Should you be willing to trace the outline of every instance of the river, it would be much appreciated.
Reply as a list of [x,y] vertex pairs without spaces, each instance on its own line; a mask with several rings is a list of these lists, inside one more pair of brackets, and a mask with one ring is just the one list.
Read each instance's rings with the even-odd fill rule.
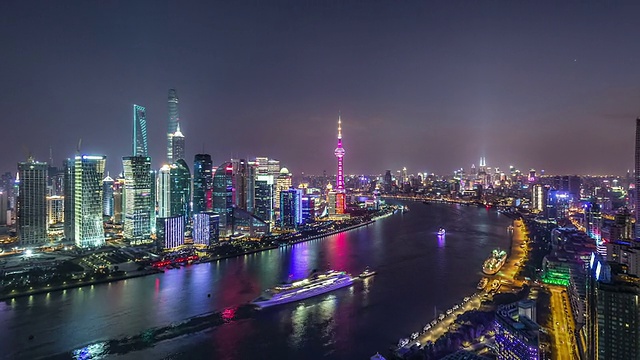
[[[83,358],[156,359],[367,359],[377,351],[383,353],[401,337],[418,330],[434,317],[434,308],[443,311],[473,292],[481,276],[481,264],[494,247],[508,248],[509,240],[506,229],[511,220],[493,210],[459,205],[408,203],[410,211],[393,215],[361,228],[292,246],[214,262],[189,266],[150,276],[9,300],[0,303],[0,357],[15,359],[52,358],[58,359]],[[234,316],[238,306],[255,299],[262,291],[287,279],[305,277],[314,269],[324,270],[329,267],[356,275],[368,266],[379,273],[349,287],[303,301]],[[115,351],[99,342],[135,336],[154,328],[165,327],[195,316],[223,310],[226,321],[221,324],[161,341],[149,341],[125,351]],[[436,232],[441,225],[448,232],[444,238],[438,238]],[[82,356],[72,356],[72,350],[84,348]]]

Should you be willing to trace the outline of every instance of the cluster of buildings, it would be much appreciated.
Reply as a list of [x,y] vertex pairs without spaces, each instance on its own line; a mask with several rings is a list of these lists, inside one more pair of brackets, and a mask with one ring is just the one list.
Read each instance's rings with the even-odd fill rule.
[[346,212],[347,202],[343,170],[342,121],[338,118],[338,145],[334,152],[338,162],[335,186],[314,188],[305,184],[297,188],[293,188],[292,175],[278,160],[262,157],[251,159],[231,159],[215,167],[210,154],[196,154],[192,163],[188,163],[185,154],[185,137],[180,128],[179,100],[175,89],[170,89],[168,97],[168,121],[166,163],[154,170],[148,150],[146,108],[139,105],[133,105],[133,138],[131,154],[122,158],[122,173],[115,179],[105,173],[106,156],[81,154],[79,144],[77,155],[64,161],[62,170],[30,158],[18,164],[18,172],[14,180],[7,173],[0,180],[0,224],[11,225],[15,217],[19,247],[45,246],[53,238],[73,242],[78,248],[93,248],[102,246],[108,238],[122,238],[132,245],[155,244],[160,248],[174,248],[190,241],[197,245],[210,246],[222,239],[259,239],[276,229],[280,231],[294,231],[319,217],[343,218],[349,216]]

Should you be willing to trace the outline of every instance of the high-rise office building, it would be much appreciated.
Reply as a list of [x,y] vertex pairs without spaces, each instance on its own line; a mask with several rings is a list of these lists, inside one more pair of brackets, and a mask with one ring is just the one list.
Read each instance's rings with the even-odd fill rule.
[[157,176],[156,189],[157,214],[159,218],[166,218],[171,216],[171,165],[163,165],[158,172]]
[[338,143],[334,153],[338,161],[336,180],[336,214],[344,214],[346,209],[346,196],[344,182],[344,174],[343,159],[345,154],[345,150],[342,145],[341,121],[341,117],[339,115],[338,124]]
[[292,187],[292,175],[286,167],[282,167],[276,179],[275,191],[274,196],[276,203],[276,207],[275,205],[276,210],[280,210],[280,193],[287,190]]
[[180,126],[178,122],[177,129],[174,133],[171,138],[172,146],[172,156],[174,163],[178,160],[185,159],[185,138],[180,129]]
[[163,218],[177,216],[183,216],[187,221],[190,211],[189,205],[190,191],[190,175],[189,170],[184,160],[178,160],[175,164],[169,165],[165,165],[158,171],[156,193],[158,208],[158,216]]
[[84,248],[99,247],[105,245],[102,210],[102,181],[104,174],[106,160],[106,156],[82,155],[75,156],[74,173],[74,231],[75,243],[77,247]]
[[129,240],[131,244],[136,245],[151,242],[152,225],[152,212],[155,212],[155,205],[152,193],[153,180],[151,176],[151,158],[146,156],[132,156],[128,157],[123,157],[123,165],[125,182],[124,193],[125,202],[124,227],[123,235],[125,239]]
[[213,212],[218,214],[220,218],[219,226],[220,230],[220,237],[228,237],[233,227],[232,219],[233,215],[233,207],[235,203],[235,193],[236,195],[233,172],[233,164],[230,162],[225,162],[218,167],[213,176]]
[[301,207],[302,214],[301,219],[302,223],[312,223],[315,219],[315,206],[316,196],[307,194],[303,195],[302,194]]
[[113,222],[116,224],[123,224],[124,220],[125,204],[124,190],[125,186],[125,180],[122,174],[114,181],[113,190]]
[[255,187],[255,215],[266,222],[273,223],[273,209],[274,179],[273,175],[264,174],[256,176]]
[[147,132],[146,115],[146,111],[145,107],[138,105],[133,104],[133,156],[148,157]]
[[232,159],[234,181],[236,193],[235,202],[235,206],[252,214],[255,210],[255,167],[252,162],[248,162],[244,159]]
[[75,188],[75,159],[66,159],[64,162],[64,184],[63,188],[64,202],[64,236],[66,240],[73,240],[75,243],[75,198],[74,194]]
[[46,197],[47,205],[47,221],[48,225],[52,225],[62,223],[64,222],[64,196],[54,195]]
[[213,166],[210,154],[196,154],[194,158],[193,187],[193,213],[195,214],[203,212],[211,211],[212,207],[211,201],[213,185],[212,166]]
[[299,189],[291,189],[280,192],[280,227],[283,229],[297,229],[300,224],[302,224],[302,191]]
[[103,216],[111,218],[114,214],[114,185],[115,181],[108,175],[103,180]]
[[179,117],[178,106],[179,100],[175,89],[169,89],[168,98],[168,120],[167,143],[167,163],[170,164],[174,163],[175,160],[173,156],[173,149],[172,138],[178,127]]
[[219,215],[211,212],[193,213],[193,229],[192,236],[194,244],[209,246],[213,245],[219,241]]
[[156,243],[159,248],[166,249],[170,249],[175,248],[184,244],[185,232],[185,222],[183,216],[174,216],[172,217],[158,217],[156,220],[157,237]]
[[46,163],[36,162],[32,157],[25,162],[18,163],[19,179],[19,194],[17,204],[18,239],[20,246],[43,245],[47,240],[47,231],[48,227],[47,216],[47,173],[48,167]]
[[[586,298],[587,302],[586,326],[586,341],[587,347],[586,358],[596,360],[611,360],[634,359],[640,358],[640,304],[638,300],[640,296],[640,288],[638,283],[637,272],[627,272],[626,266],[616,262],[608,262],[599,255],[594,253],[591,258],[587,280]],[[639,259],[629,260],[637,263]],[[637,256],[633,251],[630,255]]]
[[8,225],[7,224],[7,218],[9,201],[8,200],[8,196],[7,192],[3,190],[4,191],[0,191],[0,226]]
[[170,167],[170,179],[171,183],[170,200],[171,216],[182,216],[187,222],[190,215],[191,175],[187,163],[182,159],[178,159],[173,166]]

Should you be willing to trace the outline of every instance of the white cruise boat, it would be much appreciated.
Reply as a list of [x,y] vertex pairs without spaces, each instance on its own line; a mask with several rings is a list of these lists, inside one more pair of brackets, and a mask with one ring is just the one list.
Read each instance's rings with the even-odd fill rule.
[[252,303],[262,308],[293,302],[319,295],[344,287],[351,285],[354,280],[350,275],[344,272],[330,270],[323,273],[314,273],[307,278],[278,286],[267,290],[259,297],[255,299]]

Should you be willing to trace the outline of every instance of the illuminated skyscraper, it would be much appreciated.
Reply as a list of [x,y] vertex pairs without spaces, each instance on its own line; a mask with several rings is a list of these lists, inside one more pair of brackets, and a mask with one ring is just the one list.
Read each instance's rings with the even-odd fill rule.
[[[275,191],[274,195],[276,212],[280,210],[280,193],[289,189],[292,185],[292,175],[286,167],[283,167],[279,172],[279,174],[276,179]],[[276,216],[277,218],[277,213]]]
[[170,169],[170,175],[171,187],[170,200],[171,216],[182,216],[187,222],[190,216],[191,182],[191,178],[190,171],[186,162],[182,159],[178,159]]
[[262,174],[258,174],[255,183],[255,215],[266,222],[273,223],[273,206],[274,178],[272,175]]
[[20,177],[19,187],[17,222],[18,239],[20,246],[41,245],[47,241],[47,231],[48,227],[47,216],[47,173],[48,167],[46,163],[38,162],[34,161],[32,157],[25,162],[18,163],[19,179]]
[[185,159],[185,138],[180,129],[179,122],[176,130],[171,138],[172,144],[172,157],[174,164],[178,160]]
[[209,246],[213,245],[219,241],[219,215],[211,212],[202,212],[200,213],[194,213],[193,218],[193,240],[194,244],[199,244]]
[[152,225],[152,212],[155,212],[154,200],[152,197],[152,192],[153,180],[151,174],[151,158],[144,156],[133,156],[129,157],[123,157],[123,165],[125,181],[124,196],[125,200],[124,229],[123,236],[134,245],[151,242]]
[[296,229],[303,222],[302,211],[302,190],[291,188],[280,193],[280,227],[283,229]]
[[108,174],[103,180],[103,215],[107,217],[112,217],[114,214],[114,181]]
[[135,105],[134,103],[133,108],[133,156],[148,156],[147,134],[146,117],[146,110],[143,106]]
[[195,214],[212,210],[211,209],[211,200],[213,183],[212,170],[212,162],[210,154],[196,154],[194,158],[193,189],[193,213]]
[[104,174],[106,160],[106,156],[78,155],[75,157],[74,172],[74,234],[76,246],[81,248],[98,247],[105,245],[105,239],[103,226],[102,207],[102,181]]
[[54,195],[46,197],[47,203],[47,224],[52,225],[64,222],[64,196]]
[[156,194],[156,198],[158,209],[157,213],[159,218],[171,217],[171,172],[170,174],[171,166],[169,165],[164,165],[158,172],[157,177]]
[[636,239],[640,238],[640,117],[636,119],[636,130],[635,153],[635,216],[636,222],[635,229],[635,237]]
[[178,107],[179,100],[175,89],[170,89],[168,96],[168,120],[167,143],[167,161],[170,165],[175,161],[173,155],[173,149],[172,138],[175,132],[177,131],[179,118]]
[[344,214],[346,207],[346,197],[344,184],[343,159],[345,151],[342,145],[341,120],[339,115],[338,126],[338,143],[334,153],[338,160],[338,164],[336,180],[336,214]]
[[236,193],[236,197],[235,206],[252,214],[255,210],[255,173],[256,169],[253,162],[249,163],[244,159],[232,159],[234,181]]

